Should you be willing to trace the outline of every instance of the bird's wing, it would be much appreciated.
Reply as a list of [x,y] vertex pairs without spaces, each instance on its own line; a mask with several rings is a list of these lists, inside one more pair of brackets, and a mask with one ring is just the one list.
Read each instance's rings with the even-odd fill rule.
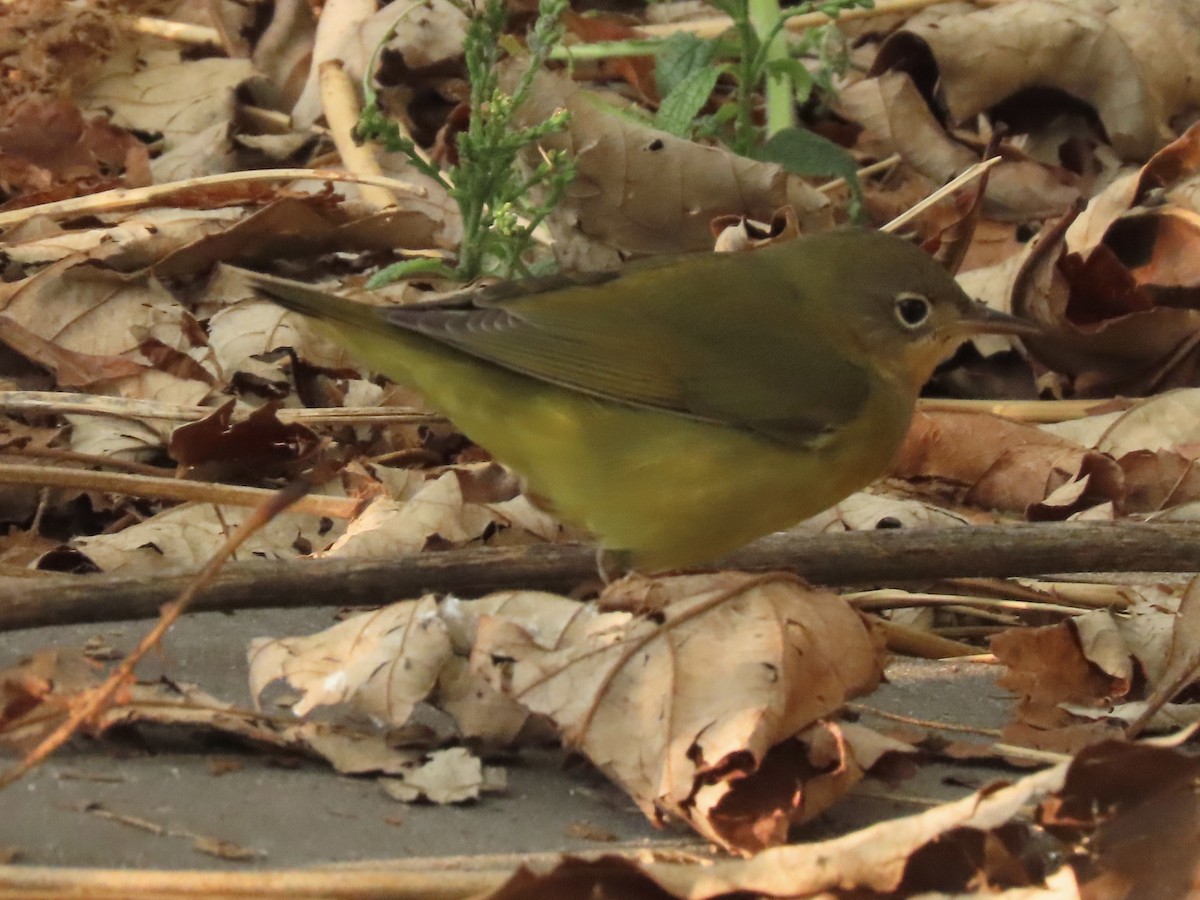
[[[507,290],[485,289],[447,300],[377,310],[387,323],[516,372],[604,399],[753,430],[790,444],[806,444],[855,418],[866,402],[870,389],[869,371],[833,351],[809,329],[788,328],[785,322],[756,319],[765,313],[759,301],[743,304],[745,270],[736,271],[695,258],[687,261],[687,277],[724,299],[664,304],[652,302],[656,291],[678,290],[677,263],[659,263],[616,276],[595,276],[584,281],[552,279],[508,296]],[[706,271],[697,276],[697,263]]]

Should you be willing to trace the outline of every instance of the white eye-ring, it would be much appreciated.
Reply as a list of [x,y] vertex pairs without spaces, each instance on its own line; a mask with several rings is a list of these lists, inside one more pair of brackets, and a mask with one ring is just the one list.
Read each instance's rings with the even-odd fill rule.
[[907,329],[914,330],[921,327],[928,321],[931,311],[931,304],[928,298],[918,293],[899,293],[895,298],[894,308],[897,319]]

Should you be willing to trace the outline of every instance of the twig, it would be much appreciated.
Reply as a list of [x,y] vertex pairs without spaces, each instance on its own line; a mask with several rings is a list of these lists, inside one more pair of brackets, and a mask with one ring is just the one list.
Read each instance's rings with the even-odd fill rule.
[[1052,765],[1061,763],[1070,762],[1073,758],[1071,754],[1042,750],[999,742],[990,745],[989,749],[999,755],[1038,762]]
[[[664,25],[646,25],[638,27],[638,31],[646,35],[667,37],[676,32],[689,32],[703,38],[711,39],[719,37],[732,26],[732,20],[727,17],[721,16]],[[838,14],[835,21],[842,22],[879,16],[911,13],[949,0],[877,0],[874,8],[847,10]],[[821,12],[815,12],[804,15],[794,16],[786,22],[787,31],[795,33],[827,24],[835,19]]]
[[[384,174],[370,145],[356,143],[352,134],[360,116],[360,110],[354,82],[345,72],[341,60],[333,59],[321,63],[319,67],[319,82],[322,105],[334,143],[346,168],[358,177],[380,178]],[[365,183],[359,188],[363,200],[377,210],[395,207],[397,203],[395,196],[389,191],[375,184]]]
[[162,476],[168,471],[163,468],[120,458],[86,453],[59,448],[36,446],[19,446],[15,445],[0,450],[0,460],[7,456],[44,459],[81,465],[116,469],[135,474],[154,477]]
[[907,716],[883,710],[867,704],[851,702],[844,705],[855,713],[870,715],[897,722],[932,730],[965,733],[995,738],[999,738],[1002,734],[1001,730],[984,728],[953,723],[949,723]]
[[[198,502],[239,506],[256,506],[275,494],[274,490],[128,473],[115,473],[64,467],[0,463],[0,484],[39,485],[185,502]],[[360,502],[352,498],[317,495],[310,495],[298,501],[294,511],[306,514],[341,519],[352,519]]]
[[875,611],[903,608],[932,607],[950,607],[957,606],[967,608],[977,606],[983,609],[996,609],[1020,612],[1049,612],[1067,615],[1077,615],[1094,607],[1074,606],[1039,600],[1019,600],[888,590],[884,589],[861,592],[846,595],[845,599],[860,610]]
[[135,208],[162,201],[166,198],[192,189],[243,183],[306,180],[331,181],[375,185],[416,197],[426,197],[428,192],[419,186],[391,177],[362,176],[325,169],[281,168],[255,171],[244,171],[203,176],[135,189],[115,189],[74,198],[0,212],[0,228],[23,222],[36,215],[54,218]]
[[29,900],[33,898],[87,897],[92,900],[244,900],[251,897],[263,900],[448,900],[492,895],[522,866],[517,860],[509,867],[495,870],[441,871],[397,870],[386,862],[360,871],[286,869],[249,872],[198,870],[187,871],[65,868],[60,867],[0,866],[0,900]]
[[[12,413],[35,413],[49,415],[79,415],[106,416],[136,420],[197,421],[215,413],[216,407],[178,404],[160,401],[61,391],[0,391],[0,411]],[[445,423],[447,418],[439,414],[422,412],[408,407],[379,406],[375,407],[284,408],[276,410],[276,418],[285,423],[324,424],[382,424],[386,423],[425,424]],[[237,421],[247,418],[254,410],[244,407],[235,407],[232,420]]]
[[176,42],[195,45],[222,45],[220,32],[214,28],[200,25],[144,16],[123,15],[117,17],[116,21],[122,27],[137,33],[149,35]]
[[[762,539],[725,559],[723,567],[747,570],[791,569],[817,584],[846,585],[962,577],[1027,576],[1074,571],[1200,571],[1200,525],[1193,523],[1086,522],[813,534],[793,532]],[[521,588],[566,592],[596,578],[595,550],[591,546],[542,544],[522,547],[476,548],[383,559],[322,559],[298,562],[248,561],[229,564],[196,603],[196,609],[221,610],[381,604],[435,590],[471,597],[503,589]],[[187,581],[189,576],[57,575],[41,577],[0,579],[0,630],[69,623],[124,620],[149,617]]]
[[885,636],[888,649],[895,653],[925,659],[948,659],[979,654],[979,647],[939,636],[930,632],[881,619],[874,623]]
[[[903,157],[899,154],[893,154],[886,158],[858,169],[857,175],[860,179],[864,179],[879,172],[890,169],[902,162]],[[817,187],[818,190],[824,193],[829,193],[846,185],[846,179],[838,178]]]
[[73,708],[63,723],[49,734],[18,762],[0,774],[0,790],[11,785],[36,767],[70,739],[84,724],[94,719],[112,700],[116,693],[130,681],[134,668],[161,640],[166,633],[242,544],[265,524],[301,499],[312,485],[305,479],[297,479],[263,501],[237,528],[203,568],[189,580],[175,600],[162,608],[158,620],[137,645],[114,669],[102,684],[87,693]]
[[1110,412],[1133,407],[1137,401],[1131,399],[1119,398],[1103,400],[1044,400],[1010,401],[937,399],[922,398],[918,401],[921,412],[970,412],[991,414],[1010,420],[1035,424],[1054,423],[1085,418],[1100,412]]
[[973,165],[939,189],[880,228],[883,232],[893,232],[898,230],[928,209],[972,181],[980,178],[994,166],[1001,162],[1001,158],[997,156]]
[[1105,609],[1116,610],[1126,609],[1134,602],[1128,585],[1060,580],[1031,579],[1023,583],[1010,581],[975,579],[951,579],[939,586],[945,589],[970,592],[975,595],[1028,601],[1038,603],[1048,600],[1083,610]]

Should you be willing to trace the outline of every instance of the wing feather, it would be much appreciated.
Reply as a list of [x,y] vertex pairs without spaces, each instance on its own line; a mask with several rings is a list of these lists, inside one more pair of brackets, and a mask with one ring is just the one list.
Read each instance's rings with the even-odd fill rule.
[[[489,288],[434,303],[378,309],[386,323],[519,373],[607,400],[749,429],[791,444],[807,444],[844,425],[862,409],[870,390],[870,371],[845,358],[817,335],[821,324],[802,308],[804,299],[767,265],[755,273],[755,296],[746,297],[747,270],[713,255],[656,262],[616,276],[599,276],[585,281],[559,280],[538,284],[534,292]],[[679,284],[701,284],[714,298],[679,298],[672,303],[652,302],[663,292],[679,292]]]

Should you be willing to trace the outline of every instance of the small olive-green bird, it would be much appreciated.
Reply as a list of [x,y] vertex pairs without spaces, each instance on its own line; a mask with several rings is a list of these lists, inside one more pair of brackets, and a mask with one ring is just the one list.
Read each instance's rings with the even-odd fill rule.
[[587,528],[610,550],[632,552],[634,564],[655,570],[703,563],[827,508],[885,473],[907,430],[919,391],[946,353],[972,333],[1035,333],[1033,325],[974,303],[938,263],[914,245],[879,231],[844,229],[804,237],[751,252],[686,256],[635,264],[619,272],[497,285],[415,305],[383,307],[352,302],[292,281],[247,272],[251,285],[284,306],[311,318],[371,368],[420,391],[471,439],[522,475],[534,497],[545,498],[558,516]]

